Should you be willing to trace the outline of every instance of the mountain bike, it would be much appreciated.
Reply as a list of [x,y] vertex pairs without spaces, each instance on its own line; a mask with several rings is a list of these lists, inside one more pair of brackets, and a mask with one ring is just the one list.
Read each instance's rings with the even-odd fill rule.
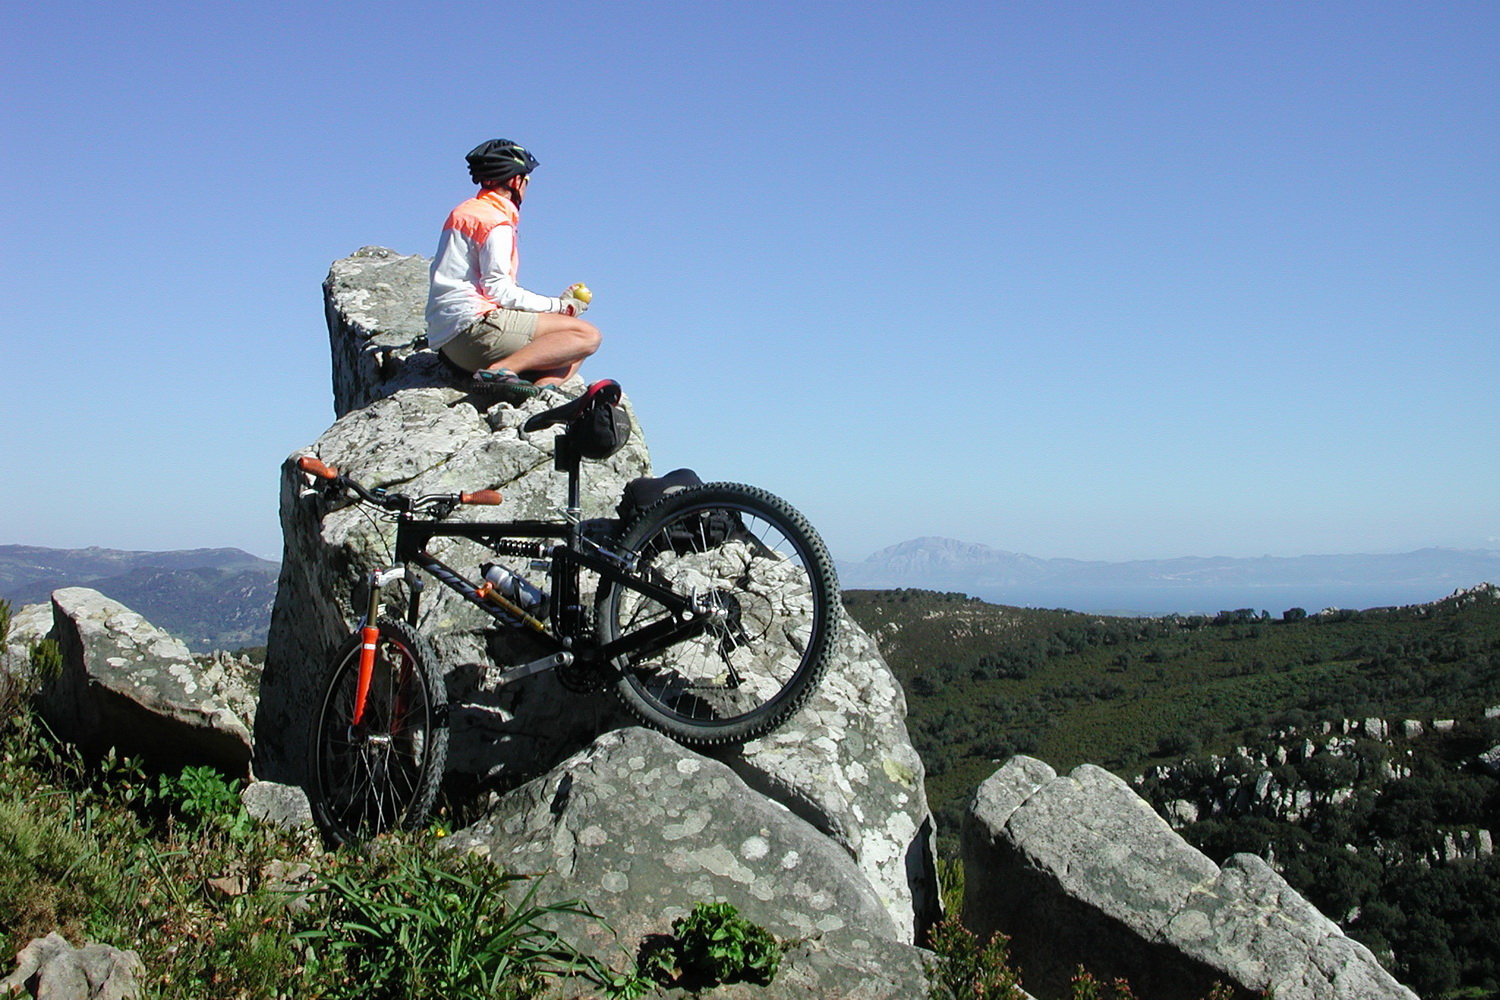
[[[691,747],[740,742],[763,735],[781,724],[813,694],[837,640],[841,606],[835,570],[822,540],[805,518],[780,498],[756,487],[719,482],[684,488],[643,509],[627,523],[581,518],[582,458],[607,457],[625,441],[599,442],[590,437],[622,396],[619,385],[607,379],[590,386],[585,395],[527,419],[526,433],[564,424],[555,441],[555,470],[567,474],[567,500],[560,520],[447,520],[463,506],[496,506],[502,499],[496,490],[415,496],[370,487],[308,455],[298,460],[301,470],[324,481],[325,497],[378,509],[397,524],[392,566],[370,571],[364,619],[333,656],[310,732],[309,796],[319,827],[335,843],[363,839],[395,827],[419,828],[432,808],[443,774],[448,739],[446,692],[436,656],[418,627],[424,573],[491,616],[500,628],[523,630],[546,652],[542,657],[501,667],[497,687],[552,669],[566,688],[582,692],[608,686],[636,719]],[[473,581],[427,551],[435,537],[474,541],[500,559],[526,560],[526,570],[546,572],[547,590],[531,584],[515,564],[491,563]],[[399,580],[407,585],[405,619],[382,614],[384,591]]]

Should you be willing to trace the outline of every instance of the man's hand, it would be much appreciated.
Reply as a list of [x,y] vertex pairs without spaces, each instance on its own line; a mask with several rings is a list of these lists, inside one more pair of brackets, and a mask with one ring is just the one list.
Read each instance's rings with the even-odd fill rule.
[[589,307],[592,297],[591,291],[582,283],[576,283],[568,288],[560,298],[564,314],[572,316],[581,316]]

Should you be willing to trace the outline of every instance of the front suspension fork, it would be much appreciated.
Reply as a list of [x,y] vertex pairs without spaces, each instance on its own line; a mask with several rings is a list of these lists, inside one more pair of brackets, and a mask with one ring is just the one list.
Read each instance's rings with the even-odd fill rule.
[[[359,631],[361,639],[356,692],[351,723],[355,726],[362,724],[372,678],[379,637],[378,623],[381,606],[381,594],[385,586],[406,575],[404,567],[394,567],[384,570],[371,571],[368,582],[369,598],[366,614]],[[402,670],[409,669],[409,665],[403,662]]]

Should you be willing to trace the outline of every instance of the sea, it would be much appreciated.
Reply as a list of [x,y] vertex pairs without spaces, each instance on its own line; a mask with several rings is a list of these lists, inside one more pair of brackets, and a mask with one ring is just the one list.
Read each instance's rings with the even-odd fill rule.
[[1214,615],[1221,611],[1250,608],[1279,619],[1288,609],[1301,608],[1310,615],[1329,608],[1362,610],[1369,608],[1429,603],[1450,595],[1457,587],[1428,584],[1387,583],[1366,585],[1331,584],[1287,585],[1173,586],[1029,588],[1023,587],[969,591],[970,595],[991,603],[1034,608],[1061,609],[1122,616]]

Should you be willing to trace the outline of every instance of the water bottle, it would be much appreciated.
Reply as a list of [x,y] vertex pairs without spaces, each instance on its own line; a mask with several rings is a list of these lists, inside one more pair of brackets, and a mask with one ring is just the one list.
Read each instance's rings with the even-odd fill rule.
[[547,599],[547,595],[522,577],[503,566],[496,564],[485,564],[480,567],[485,581],[493,591],[498,593],[528,612],[541,607]]

